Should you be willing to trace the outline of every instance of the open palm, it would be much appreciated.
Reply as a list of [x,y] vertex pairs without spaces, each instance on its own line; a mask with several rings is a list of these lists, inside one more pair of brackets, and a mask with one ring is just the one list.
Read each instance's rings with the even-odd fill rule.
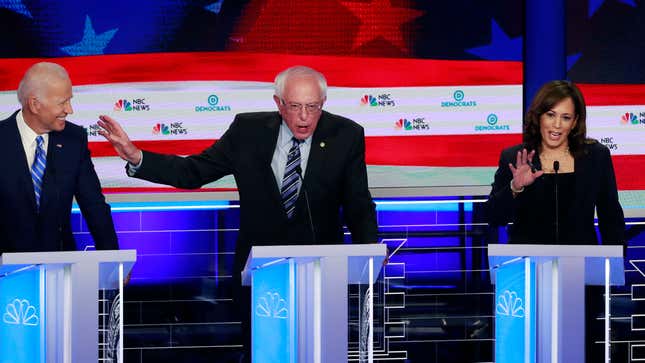
[[513,176],[513,185],[514,189],[519,190],[530,185],[545,172],[541,170],[537,171],[533,169],[531,162],[535,154],[535,149],[528,153],[526,149],[517,152],[516,162],[515,165],[508,163]]

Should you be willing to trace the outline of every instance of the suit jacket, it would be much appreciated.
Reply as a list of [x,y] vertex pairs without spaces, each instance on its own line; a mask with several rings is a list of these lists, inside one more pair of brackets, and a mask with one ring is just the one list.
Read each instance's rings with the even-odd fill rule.
[[[573,225],[566,227],[573,230],[574,240],[561,242],[565,244],[594,244],[598,242],[594,226],[594,211],[597,211],[598,221],[602,242],[606,244],[624,244],[625,225],[623,211],[619,203],[616,183],[613,166],[608,148],[594,140],[589,140],[584,146],[582,156],[575,158],[575,194],[567,216]],[[509,241],[516,243],[525,243],[550,242],[536,240],[540,228],[551,228],[548,226],[538,226],[533,223],[537,206],[546,199],[544,182],[542,176],[514,198],[510,189],[512,174],[508,166],[509,162],[515,164],[517,152],[527,146],[517,145],[502,151],[487,205],[488,218],[491,225],[504,225],[513,221]],[[539,157],[536,153],[532,162],[537,169],[541,169]]]
[[[282,119],[278,112],[239,113],[221,139],[199,154],[185,157],[144,152],[142,165],[133,176],[155,182],[188,189],[196,188],[230,174],[234,175],[240,197],[240,229],[236,251],[237,269],[241,268],[252,245],[291,244],[323,244],[342,243],[343,239],[340,208],[355,242],[377,242],[375,207],[368,189],[365,156],[364,133],[362,127],[350,120],[323,111],[314,134],[303,185],[298,198],[294,217],[289,221],[283,207],[279,189],[270,165],[275,148]],[[308,196],[315,233],[315,241],[310,225],[304,194],[305,189]]]
[[119,249],[109,206],[102,195],[100,184],[91,161],[87,143],[87,134],[83,128],[68,122],[62,132],[49,132],[46,169],[43,182],[40,211],[37,211],[33,184],[19,132],[17,127],[16,112],[9,118],[0,122],[0,154],[4,171],[0,176],[0,252],[56,251],[76,249],[70,224],[72,201],[75,196],[98,249]]

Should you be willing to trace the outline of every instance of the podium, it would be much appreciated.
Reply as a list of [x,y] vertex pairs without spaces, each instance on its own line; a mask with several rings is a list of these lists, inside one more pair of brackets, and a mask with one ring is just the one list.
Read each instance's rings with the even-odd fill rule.
[[492,281],[495,285],[495,363],[517,362],[560,363],[585,362],[585,285],[600,285],[605,287],[605,362],[609,362],[610,300],[610,285],[624,285],[623,246],[609,245],[565,245],[491,244],[487,246]]
[[382,244],[361,244],[349,245],[332,245],[253,246],[242,272],[242,284],[252,288],[252,339],[251,350],[254,363],[274,362],[329,363],[348,362],[348,284],[367,285],[367,297],[360,305],[366,308],[361,309],[359,325],[360,338],[359,347],[361,361],[373,361],[372,330],[373,326],[372,295],[372,286],[378,275],[386,255],[386,246]]
[[23,253],[5,253],[0,256],[0,310],[2,317],[0,324],[0,362],[99,362],[99,320],[98,297],[99,289],[118,290],[117,302],[113,305],[115,326],[109,336],[113,338],[114,349],[109,358],[123,362],[123,350],[121,342],[123,335],[123,282],[136,260],[136,250],[110,250],[102,251],[27,252]]

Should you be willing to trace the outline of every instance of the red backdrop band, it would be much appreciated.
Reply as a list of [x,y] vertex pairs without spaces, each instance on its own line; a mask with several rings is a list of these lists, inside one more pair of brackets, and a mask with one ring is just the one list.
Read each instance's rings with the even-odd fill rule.
[[455,61],[401,58],[318,56],[232,52],[201,52],[197,53],[159,53],[71,57],[51,59],[0,59],[0,90],[14,90],[28,67],[34,63],[43,60],[54,61],[64,66],[70,74],[74,85],[135,82],[184,81],[214,80],[221,81],[249,81],[272,82],[278,72],[291,66],[300,64],[312,67],[324,73],[330,86],[371,87],[449,86],[492,85],[520,85],[522,81],[522,63],[506,61]]

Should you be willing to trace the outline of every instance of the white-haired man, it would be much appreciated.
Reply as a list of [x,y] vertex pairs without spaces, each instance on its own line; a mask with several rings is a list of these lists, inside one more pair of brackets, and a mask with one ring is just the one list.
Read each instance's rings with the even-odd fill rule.
[[[100,116],[99,125],[103,128],[102,135],[113,144],[119,155],[128,162],[128,173],[134,177],[187,189],[196,188],[230,174],[234,176],[240,196],[240,228],[237,243],[233,275],[235,289],[240,283],[240,272],[252,245],[281,244],[331,244],[344,242],[340,209],[355,243],[377,242],[377,229],[375,207],[368,189],[365,159],[364,129],[351,120],[323,111],[327,88],[325,76],[309,67],[297,66],[286,69],[276,76],[274,98],[278,112],[239,113],[221,139],[199,154],[183,157],[142,151],[135,147],[118,123],[108,116]],[[237,292],[235,297],[241,301],[237,304],[242,310],[244,343],[248,348],[248,308],[247,293]]]
[[0,174],[0,252],[47,251],[76,250],[76,245],[71,232],[70,220],[73,197],[77,200],[98,249],[118,249],[118,243],[111,215],[111,210],[102,193],[100,183],[90,158],[86,130],[67,121],[67,116],[73,113],[71,102],[72,96],[72,84],[64,67],[54,63],[42,62],[33,65],[26,72],[19,85],[17,93],[21,108],[8,118],[0,122],[0,155],[5,172]]

